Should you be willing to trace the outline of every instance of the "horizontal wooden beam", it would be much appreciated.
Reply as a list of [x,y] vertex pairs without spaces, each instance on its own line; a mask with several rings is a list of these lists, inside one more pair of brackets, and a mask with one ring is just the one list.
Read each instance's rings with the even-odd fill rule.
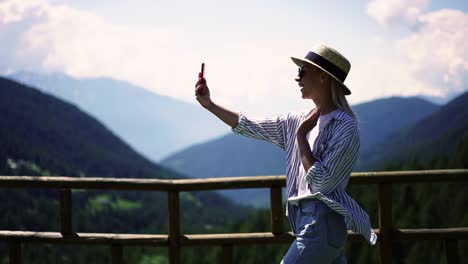
[[[139,245],[143,246],[147,245],[156,246],[168,246],[168,236],[159,234],[152,235],[138,234],[123,234],[101,233],[76,233],[68,235],[64,235],[58,232],[43,232],[21,231],[6,231],[2,230],[0,233],[0,240],[31,242],[67,244],[119,244],[132,246],[133,245]],[[269,232],[265,233],[236,233],[214,234],[187,234],[179,236],[180,243],[184,246],[211,245],[234,244],[259,244],[282,243],[291,243],[294,239],[292,232],[275,235]],[[348,239],[351,241],[366,241],[359,235],[352,232],[348,232]],[[373,231],[379,233],[378,228]]]
[[291,232],[275,235],[269,232],[264,233],[237,233],[215,234],[197,234],[183,235],[180,241],[183,246],[215,245],[234,244],[234,245],[243,244],[258,244],[281,243],[291,243],[295,239],[293,234]]
[[231,189],[258,188],[283,187],[285,184],[285,176],[264,176],[242,177],[216,178],[196,179],[174,180],[147,179],[125,178],[85,178],[63,177],[49,177],[27,176],[0,176],[0,188],[38,188],[61,189],[90,189],[113,190],[132,190],[155,191],[187,191],[208,190]]
[[396,240],[444,240],[448,239],[455,240],[468,240],[468,227],[464,227],[460,228],[452,228],[430,229],[398,229],[395,231],[394,238]]
[[90,189],[113,190],[159,190],[164,191],[171,190],[176,188],[173,180],[145,179],[121,178],[92,178],[64,177],[60,176],[54,177],[26,176],[0,176],[0,187],[15,188],[38,188],[61,189]]
[[[168,180],[152,179],[120,178],[92,178],[58,177],[20,176],[0,176],[0,188],[43,188],[66,189],[94,189],[117,190],[180,191],[214,190],[225,189],[260,188],[281,187],[285,187],[285,176],[255,176],[189,179]],[[468,169],[457,169],[455,170],[431,170],[409,171],[369,172],[360,172],[352,173],[350,181],[353,184],[405,183],[424,182],[449,182],[468,181]]]
[[[0,230],[0,240],[10,241],[33,242],[63,244],[119,244],[127,246],[168,246],[168,236],[161,234],[148,235],[146,234],[124,234],[102,233],[76,233],[68,235],[63,235],[58,232],[9,231],[4,230]],[[291,232],[275,235],[269,231],[264,233],[235,233],[213,234],[186,234],[179,237],[180,242],[182,246],[215,245],[231,244],[235,245],[242,244],[257,244],[290,243],[295,239]],[[460,228],[422,229],[397,229],[392,237],[393,240],[468,240],[468,227]],[[348,231],[348,240],[351,242],[365,242],[365,240],[361,235]],[[374,228],[374,232],[379,236],[379,230]]]
[[[263,233],[235,233],[213,234],[189,234],[181,236],[181,244],[185,246],[212,245],[235,244],[235,245],[242,244],[269,244],[278,243],[287,244],[292,242],[295,238],[292,232],[285,233],[276,235],[269,232]],[[364,242],[365,240],[361,235],[348,231],[348,239],[352,242]],[[374,233],[379,234],[379,229],[374,229]]]
[[371,184],[394,183],[416,183],[439,182],[464,182],[468,181],[468,169],[447,169],[443,170],[426,170],[404,171],[393,171],[371,172],[355,172],[351,174],[350,183],[355,184]]
[[164,246],[168,246],[168,236],[166,235],[127,234],[99,233],[81,233],[63,234],[59,232],[44,232],[22,231],[10,231],[0,230],[0,240],[47,243],[58,244],[110,244],[139,245]]

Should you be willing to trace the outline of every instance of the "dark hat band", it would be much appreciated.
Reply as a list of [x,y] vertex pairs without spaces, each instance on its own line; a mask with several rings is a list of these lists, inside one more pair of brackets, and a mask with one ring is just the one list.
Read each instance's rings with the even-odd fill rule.
[[346,73],[334,64],[318,54],[311,51],[306,55],[306,57],[305,58],[310,61],[313,62],[321,67],[337,78],[343,83],[347,75],[347,73]]

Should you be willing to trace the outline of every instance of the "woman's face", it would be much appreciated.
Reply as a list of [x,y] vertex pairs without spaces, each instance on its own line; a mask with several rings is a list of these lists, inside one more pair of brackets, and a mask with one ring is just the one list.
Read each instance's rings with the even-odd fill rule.
[[303,99],[315,99],[319,97],[319,95],[323,89],[326,79],[326,74],[318,68],[311,66],[307,65],[300,68],[297,76],[295,79],[298,83]]

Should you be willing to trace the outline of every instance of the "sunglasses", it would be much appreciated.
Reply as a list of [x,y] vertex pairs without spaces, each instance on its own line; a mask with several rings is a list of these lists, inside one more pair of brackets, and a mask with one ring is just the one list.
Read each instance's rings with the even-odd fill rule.
[[320,69],[316,69],[306,68],[305,66],[298,68],[298,75],[299,79],[302,79],[306,72],[312,72],[317,71],[321,72],[321,70]]
[[298,70],[298,75],[299,79],[302,79],[304,75],[306,72],[305,67],[300,67]]

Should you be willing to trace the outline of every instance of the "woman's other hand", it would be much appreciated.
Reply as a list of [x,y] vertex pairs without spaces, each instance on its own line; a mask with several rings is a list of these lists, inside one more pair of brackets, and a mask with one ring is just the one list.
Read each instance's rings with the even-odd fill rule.
[[319,109],[316,108],[312,114],[301,123],[297,131],[296,137],[297,136],[304,136],[304,137],[316,126],[320,113]]
[[204,78],[199,78],[195,86],[195,95],[197,100],[204,108],[208,108],[211,104],[212,106],[212,102],[210,98],[210,92],[208,87],[206,83],[206,79]]

